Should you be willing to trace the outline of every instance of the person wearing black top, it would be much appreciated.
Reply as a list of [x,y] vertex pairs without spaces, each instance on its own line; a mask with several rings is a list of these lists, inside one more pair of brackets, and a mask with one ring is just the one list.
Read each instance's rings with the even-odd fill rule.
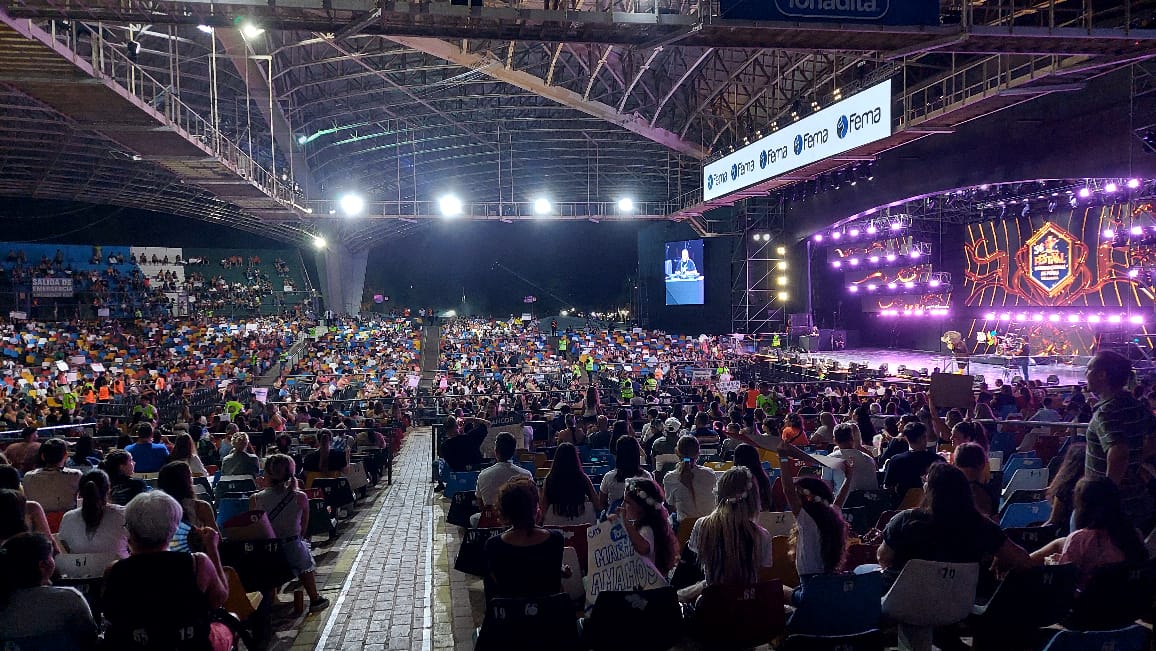
[[562,592],[561,579],[573,570],[562,564],[564,541],[561,531],[545,529],[536,525],[539,513],[539,490],[530,478],[518,477],[508,481],[499,491],[498,503],[502,518],[512,526],[503,533],[486,541],[484,551],[487,567],[485,586],[486,599],[503,598],[529,598],[553,595]]
[[902,499],[910,489],[922,487],[924,476],[931,464],[944,461],[934,450],[927,450],[926,426],[921,423],[907,423],[903,430],[903,435],[910,447],[909,451],[895,455],[888,463],[884,479],[884,486]]
[[[447,439],[439,448],[439,455],[449,467],[450,471],[459,472],[465,471],[470,467],[479,465],[484,461],[480,448],[487,435],[489,422],[483,419],[472,417],[451,417],[446,421]],[[466,427],[463,432],[463,423]]]
[[133,477],[135,467],[132,456],[126,450],[113,450],[107,454],[100,467],[108,474],[110,481],[109,503],[124,506],[137,495],[148,491],[149,487],[144,481]]

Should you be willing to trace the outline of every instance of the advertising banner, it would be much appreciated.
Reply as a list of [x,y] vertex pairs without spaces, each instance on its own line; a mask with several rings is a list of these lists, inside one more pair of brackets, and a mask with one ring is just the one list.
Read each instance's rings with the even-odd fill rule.
[[887,80],[804,118],[704,166],[703,188],[704,200],[712,200],[779,176],[804,166],[888,137],[892,134],[892,81]]
[[935,0],[720,0],[720,14],[723,19],[766,21],[867,23],[890,25],[925,26],[939,25],[939,2]]

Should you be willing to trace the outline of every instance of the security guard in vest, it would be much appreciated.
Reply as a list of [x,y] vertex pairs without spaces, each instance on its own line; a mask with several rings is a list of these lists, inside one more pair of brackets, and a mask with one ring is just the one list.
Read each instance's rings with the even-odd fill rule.
[[592,355],[587,357],[585,364],[585,369],[589,378],[590,382],[594,381],[596,370],[596,365],[594,359]]
[[657,391],[658,385],[657,379],[653,376],[648,376],[645,380],[645,388],[646,392],[653,392]]
[[561,336],[558,341],[558,349],[560,354],[563,359],[568,359],[568,340],[565,336]]
[[60,398],[61,404],[64,410],[69,413],[73,412],[77,407],[78,402],[76,394],[70,391],[60,394]]
[[620,385],[620,394],[621,402],[625,403],[630,401],[634,396],[633,384],[629,376],[627,375],[622,378]]

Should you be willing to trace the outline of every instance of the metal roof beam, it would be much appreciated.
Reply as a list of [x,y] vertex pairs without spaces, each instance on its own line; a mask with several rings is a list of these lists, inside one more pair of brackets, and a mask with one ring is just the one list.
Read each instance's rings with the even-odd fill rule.
[[519,70],[508,69],[498,61],[482,55],[467,52],[455,45],[439,39],[407,37],[386,37],[396,43],[481,72],[488,76],[614,124],[681,153],[700,159],[705,158],[705,151],[700,145],[686,141],[668,130],[652,125],[644,118],[619,112],[613,107],[598,101],[586,99],[580,94],[568,89],[548,84],[541,78]]

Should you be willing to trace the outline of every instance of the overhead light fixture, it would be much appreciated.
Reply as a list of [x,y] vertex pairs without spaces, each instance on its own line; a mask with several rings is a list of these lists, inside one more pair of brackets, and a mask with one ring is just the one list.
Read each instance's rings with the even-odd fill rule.
[[343,213],[348,217],[356,216],[362,213],[366,205],[365,199],[359,195],[354,193],[348,193],[339,198],[339,205]]
[[451,194],[442,196],[438,201],[439,209],[443,216],[452,217],[460,215],[463,210],[463,203],[459,198]]
[[617,207],[620,212],[628,213],[634,211],[634,203],[632,199],[628,197],[624,197],[617,201]]
[[782,246],[780,246],[776,248],[776,254],[779,255],[785,255],[786,253],[786,247]]
[[1136,178],[1132,178],[1127,181],[1127,187],[1130,189],[1137,189],[1140,185],[1140,180]]
[[313,237],[313,244],[316,249],[323,249],[327,247],[327,242],[325,238],[321,235],[317,235]]
[[1104,187],[1105,192],[1110,193],[1114,193],[1118,190],[1118,186],[1115,182],[1109,181],[1111,182],[1106,183]]
[[302,134],[297,136],[297,142],[299,145],[303,145],[307,144],[309,140],[308,136]]
[[207,25],[201,24],[197,25],[197,29],[202,32],[207,34],[211,34],[214,32],[214,28]]
[[549,200],[545,198],[538,198],[534,200],[533,207],[535,214],[542,215],[550,213],[552,208]]
[[263,34],[264,30],[251,21],[246,20],[240,26],[241,33],[245,39],[250,40],[255,39]]
[[778,299],[781,301],[786,301],[790,298],[788,292],[784,291],[780,291],[778,294]]

